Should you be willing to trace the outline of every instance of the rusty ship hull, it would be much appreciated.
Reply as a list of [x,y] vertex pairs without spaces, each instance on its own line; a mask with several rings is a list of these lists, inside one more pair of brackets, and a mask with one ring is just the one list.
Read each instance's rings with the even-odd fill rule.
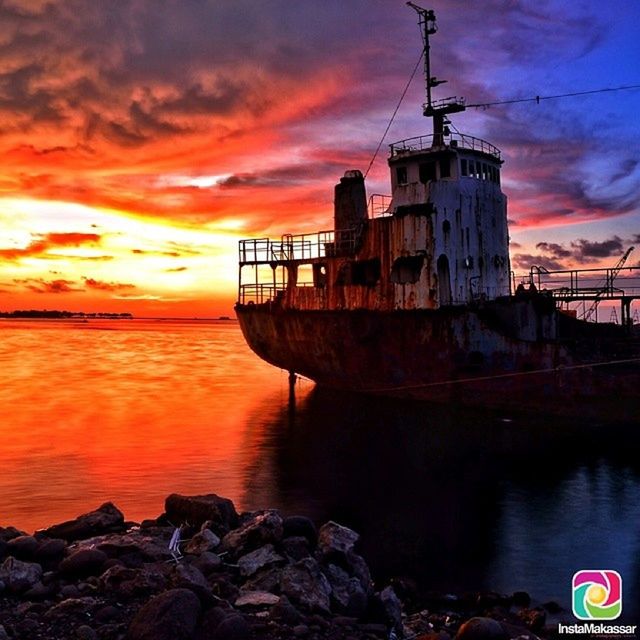
[[[277,367],[298,373],[325,387],[444,403],[450,403],[499,409],[548,411],[555,414],[588,415],[618,419],[633,419],[640,411],[640,335],[620,326],[587,323],[567,316],[552,308],[553,302],[542,298],[538,301],[518,301],[514,298],[493,302],[474,309],[454,307],[436,309],[383,312],[364,310],[303,311],[288,309],[274,309],[273,305],[236,305],[237,316],[247,343],[258,356]],[[558,340],[524,339],[517,337],[525,328],[549,322],[550,317],[558,322]]]

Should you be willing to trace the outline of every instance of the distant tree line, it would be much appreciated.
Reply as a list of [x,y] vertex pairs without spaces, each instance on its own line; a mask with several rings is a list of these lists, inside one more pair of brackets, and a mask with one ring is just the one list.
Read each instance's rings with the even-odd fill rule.
[[132,313],[115,313],[101,312],[95,313],[73,312],[62,310],[16,310],[9,312],[0,312],[0,317],[7,318],[54,318],[58,319],[71,318],[132,318]]

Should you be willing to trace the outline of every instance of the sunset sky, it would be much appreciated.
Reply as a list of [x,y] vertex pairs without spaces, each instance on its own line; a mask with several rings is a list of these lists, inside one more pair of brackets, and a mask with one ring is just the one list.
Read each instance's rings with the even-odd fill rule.
[[[29,308],[127,312],[150,316],[231,316],[237,281],[237,243],[240,238],[310,232],[332,227],[333,184],[349,168],[365,170],[419,56],[421,47],[416,14],[401,0],[0,0],[0,311]],[[534,263],[552,268],[612,265],[629,245],[640,242],[640,88],[622,91],[470,110],[453,118],[457,130],[489,140],[504,153],[503,189],[509,198],[512,267],[525,272]],[[640,3],[635,0],[473,0],[431,0],[422,6],[436,10],[439,29],[432,42],[432,74],[450,81],[436,90],[436,97],[463,96],[470,104],[640,84]],[[388,193],[387,143],[431,131],[421,114],[424,81],[417,74],[368,179],[368,193]],[[640,246],[628,263],[639,264]]]

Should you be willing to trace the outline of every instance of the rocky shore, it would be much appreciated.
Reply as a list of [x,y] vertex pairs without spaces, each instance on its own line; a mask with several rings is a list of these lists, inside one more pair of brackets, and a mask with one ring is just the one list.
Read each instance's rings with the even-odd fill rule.
[[365,560],[357,552],[358,533],[331,521],[318,528],[305,516],[283,517],[276,509],[239,514],[230,500],[213,495],[190,496],[170,495],[165,501],[165,512],[158,519],[129,523],[115,506],[107,502],[96,510],[29,535],[12,527],[0,527],[0,640],[200,640],[289,639],[370,640],[412,638],[423,640],[532,639],[548,636],[544,608],[531,608],[528,595],[473,594],[464,596],[419,593],[410,582],[401,580],[389,585],[375,585]]

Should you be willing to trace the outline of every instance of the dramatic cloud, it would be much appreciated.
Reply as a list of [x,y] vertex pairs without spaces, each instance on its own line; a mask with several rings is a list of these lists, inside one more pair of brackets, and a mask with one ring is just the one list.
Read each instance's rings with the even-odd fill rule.
[[120,291],[137,288],[134,284],[126,283],[120,283],[100,281],[92,278],[83,277],[84,283],[87,288],[90,289],[105,291]]
[[512,265],[518,270],[528,270],[534,266],[539,266],[549,270],[560,270],[572,268],[599,260],[620,256],[625,252],[626,242],[617,235],[603,241],[590,241],[583,239],[572,241],[567,245],[559,243],[540,242],[536,244],[536,248],[541,253],[535,254],[517,253],[512,256]]
[[[36,238],[24,248],[16,248],[0,249],[0,260],[13,261],[28,257],[53,257],[49,252],[53,250],[68,247],[79,247],[83,245],[87,245],[96,246],[100,241],[100,235],[91,233],[50,233]],[[108,260],[112,257],[106,256],[99,256],[91,259],[104,260]]]
[[42,279],[27,279],[23,280],[16,280],[16,283],[23,285],[25,288],[34,293],[41,294],[61,294],[82,291],[82,289],[75,286],[75,282],[63,279],[57,279],[49,281]]
[[[211,266],[201,257],[221,255],[216,280],[230,297],[238,234],[259,237],[311,232],[331,226],[334,185],[347,169],[366,170],[418,58],[422,45],[415,12],[399,0],[314,1],[193,0],[189,2],[146,0],[0,0],[0,206],[9,199],[22,203],[0,219],[3,232],[0,259],[7,280],[33,276],[32,287],[62,291],[77,285],[113,301],[112,285],[140,276],[133,299],[169,300],[158,293],[175,257],[188,263],[190,295],[200,295],[211,284]],[[500,106],[454,114],[452,127],[495,143],[503,152],[502,186],[509,199],[515,265],[545,264],[548,268],[618,257],[637,226],[627,221],[639,214],[640,164],[632,142],[637,139],[640,90]],[[472,105],[636,83],[638,3],[620,3],[609,13],[595,0],[582,2],[505,0],[433,0],[439,28],[432,41],[432,74],[450,83],[435,90],[436,99],[456,94]],[[420,66],[367,178],[368,193],[390,193],[386,146],[391,141],[430,132],[431,123],[421,117],[424,87]],[[218,234],[214,243],[176,242],[123,234],[117,218],[198,234]],[[547,226],[626,219],[626,229],[577,230],[570,236],[525,236]],[[59,259],[61,272],[54,282],[39,261]],[[89,234],[92,210],[113,217]],[[60,214],[40,214],[32,203],[57,203]],[[82,212],[64,213],[69,205],[84,205]]]

